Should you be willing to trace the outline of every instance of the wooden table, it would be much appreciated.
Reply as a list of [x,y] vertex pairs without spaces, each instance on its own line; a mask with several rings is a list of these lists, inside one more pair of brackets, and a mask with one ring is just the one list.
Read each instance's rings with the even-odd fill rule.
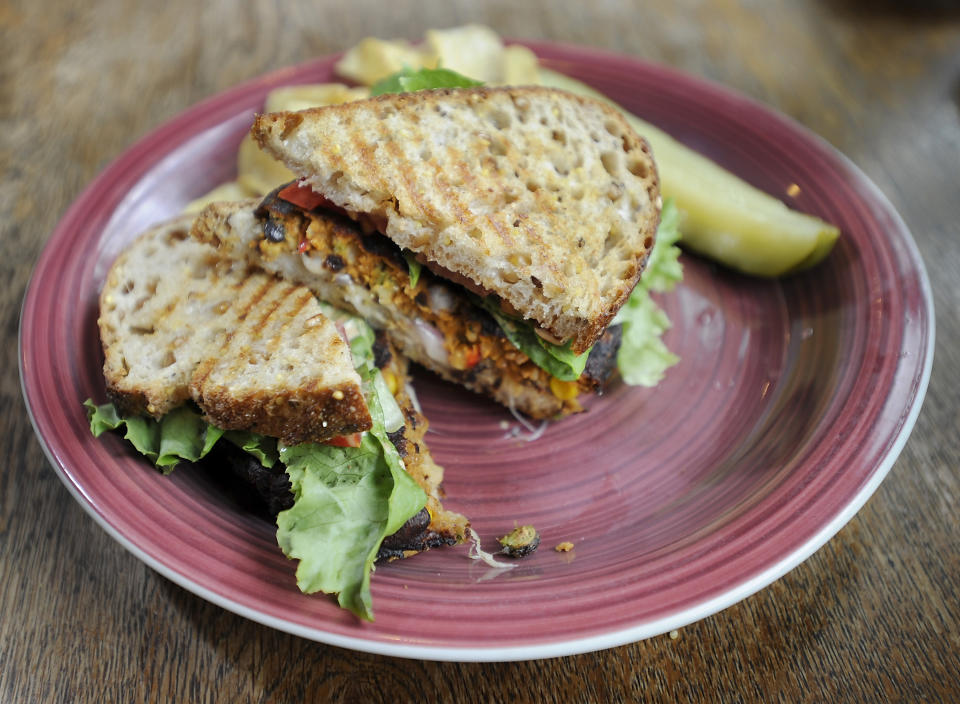
[[[960,15],[948,1],[909,11],[914,3],[833,0],[588,2],[426,0],[411,4],[372,0],[293,2],[64,2],[11,0],[0,6],[0,207],[2,211],[0,317],[5,333],[0,410],[0,702],[258,701],[582,701],[960,701],[960,571],[958,517],[960,506],[960,234]],[[349,47],[366,35],[420,37],[425,29],[471,22],[487,23],[505,36],[579,43],[632,54],[724,83],[791,115],[846,153],[885,192],[910,227],[926,260],[938,314],[936,361],[925,405],[911,438],[889,476],[858,516],[810,560],[761,592],[676,634],[581,656],[503,664],[450,664],[410,661],[350,652],[277,632],[222,610],[165,580],[120,547],[81,510],[47,464],[24,410],[17,373],[16,338],[20,304],[35,259],[65,208],[101,169],[139,137],[197,101],[265,71]]]

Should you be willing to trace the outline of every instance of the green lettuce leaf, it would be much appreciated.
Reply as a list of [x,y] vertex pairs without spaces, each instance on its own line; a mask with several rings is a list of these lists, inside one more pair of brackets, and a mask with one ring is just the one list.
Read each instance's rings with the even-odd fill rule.
[[375,367],[373,347],[376,333],[364,319],[321,301],[320,306],[325,316],[339,324],[348,337],[354,366],[363,377],[366,373],[372,376],[372,391],[382,412],[384,429],[388,432],[394,432],[405,424],[404,416],[396,400],[390,391],[379,369]]
[[656,240],[644,273],[625,305],[618,312],[612,324],[622,324],[622,341],[617,357],[618,368],[625,384],[654,387],[663,377],[667,369],[680,359],[668,350],[661,337],[670,326],[669,319],[651,298],[651,291],[664,292],[671,290],[682,277],[682,267],[679,261],[680,250],[676,245],[680,235],[678,229],[679,214],[672,200],[668,199],[664,204]]
[[205,422],[200,413],[188,406],[182,406],[173,410],[158,421],[149,417],[135,416],[123,417],[111,403],[96,405],[89,399],[83,403],[88,412],[92,432],[96,438],[108,430],[122,430],[125,438],[140,452],[152,460],[164,474],[170,473],[181,460],[195,462],[207,454],[224,432]]
[[359,448],[306,443],[291,447],[280,445],[275,439],[248,432],[221,430],[207,423],[193,406],[178,407],[158,421],[143,417],[123,417],[111,403],[98,406],[86,400],[92,431],[96,437],[109,430],[123,430],[127,439],[167,474],[182,460],[196,461],[206,455],[221,436],[255,456],[266,466],[282,460],[296,498],[293,506],[277,516],[277,542],[288,557],[300,560],[296,571],[298,586],[306,593],[320,591],[337,595],[339,603],[362,618],[373,620],[369,578],[383,538],[396,532],[426,504],[426,494],[406,472],[401,457],[387,435],[405,425],[404,416],[374,362],[375,331],[363,320],[321,303],[326,316],[340,324],[349,339],[353,361],[362,380],[363,390],[373,421],[373,428],[362,436]]
[[264,467],[272,467],[278,460],[277,439],[246,431],[229,430],[223,433],[224,439],[236,445],[241,449],[257,458]]
[[628,384],[650,387],[657,385],[662,379],[667,369],[680,359],[669,351],[660,336],[671,326],[666,315],[648,294],[640,296],[633,295],[617,315],[622,314],[623,332],[621,345],[617,357],[617,364],[624,382]]
[[277,542],[288,557],[299,560],[296,574],[299,588],[306,593],[321,592],[337,595],[338,603],[364,619],[373,620],[370,583],[375,559],[384,538],[394,533],[426,504],[426,494],[406,472],[399,454],[387,435],[404,425],[403,413],[374,363],[375,332],[363,319],[322,303],[324,314],[339,324],[348,337],[354,364],[363,382],[363,391],[373,420],[371,430],[364,434],[359,448],[343,448],[305,443],[294,447],[279,447],[280,460],[285,464],[295,498],[294,506],[278,515]]
[[419,280],[420,274],[422,270],[422,265],[416,258],[415,254],[408,250],[404,250],[403,255],[408,267],[408,272],[410,280],[410,284],[411,288],[415,287]]
[[376,556],[383,539],[395,532],[426,504],[426,494],[405,471],[399,455],[384,431],[382,415],[375,394],[370,394],[370,408],[375,428],[363,435],[360,448],[337,448],[307,444],[280,448],[280,459],[285,463],[295,497],[294,506],[278,515],[277,541],[287,556],[299,560],[296,574],[298,586],[304,593],[323,592],[337,595],[339,604],[364,619],[373,620],[370,580]]
[[404,69],[383,79],[371,87],[370,96],[376,96],[391,93],[399,93],[410,92],[427,89],[446,88],[464,88],[482,85],[482,82],[469,78],[449,69],[439,68],[434,69],[424,68],[418,70]]
[[683,273],[679,257],[681,251],[677,244],[680,238],[679,223],[680,215],[673,199],[668,197],[664,203],[661,213],[661,219],[656,239],[643,275],[640,280],[640,287],[657,292],[666,292],[672,290],[674,286],[682,280]]
[[511,343],[530,358],[534,363],[558,379],[565,381],[573,381],[579,378],[585,367],[589,354],[589,350],[579,355],[574,354],[570,349],[570,342],[563,346],[552,344],[537,335],[531,323],[505,314],[494,299],[482,297],[470,294],[475,303],[486,310],[495,320]]
[[372,375],[373,392],[380,407],[383,417],[383,429],[389,433],[395,432],[405,425],[405,418],[394,396],[390,391],[385,379],[379,369],[374,368]]

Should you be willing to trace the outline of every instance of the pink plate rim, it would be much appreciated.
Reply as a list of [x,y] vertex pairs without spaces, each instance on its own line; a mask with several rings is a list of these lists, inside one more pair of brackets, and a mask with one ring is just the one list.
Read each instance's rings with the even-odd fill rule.
[[[46,305],[42,286],[56,280],[56,248],[68,246],[74,228],[107,225],[142,176],[185,143],[238,118],[237,106],[264,95],[273,86],[311,81],[330,73],[336,55],[263,75],[200,103],[151,132],[114,161],[86,188],[63,216],[40,257],[25,296],[20,320],[19,359],[22,389],[28,412],[45,454],[75,499],[115,540],[165,577],[211,602],[247,618],[296,635],[337,646],[384,655],[435,660],[474,661],[503,661],[562,656],[607,648],[664,633],[711,615],[762,589],[810,556],[856,514],[893,466],[915,424],[929,381],[933,358],[934,314],[930,286],[920,254],[904,223],[876,186],[840,153],[801,126],[755,102],[709,82],[627,56],[563,44],[524,42],[551,66],[575,75],[583,68],[590,76],[618,80],[631,73],[637,81],[698,101],[704,110],[716,109],[745,120],[759,120],[794,141],[833,169],[830,175],[847,186],[856,197],[866,223],[887,238],[876,246],[896,248],[901,269],[910,275],[915,300],[908,311],[917,318],[902,333],[901,355],[894,359],[906,387],[895,399],[890,388],[886,399],[899,409],[894,417],[883,417],[869,429],[884,449],[871,466],[843,471],[857,471],[852,491],[838,509],[825,513],[814,504],[806,517],[808,533],[804,541],[729,578],[729,583],[708,597],[640,619],[600,631],[588,628],[558,637],[530,637],[511,633],[498,640],[457,641],[426,637],[403,640],[373,628],[282,616],[242,596],[216,588],[200,573],[176,567],[120,529],[94,491],[76,480],[72,447],[77,438],[63,432],[42,391],[50,382],[41,375],[37,361],[49,352],[41,346],[47,322],[36,313]],[[696,129],[687,125],[679,138],[695,136]],[[625,104],[645,117],[642,104]]]

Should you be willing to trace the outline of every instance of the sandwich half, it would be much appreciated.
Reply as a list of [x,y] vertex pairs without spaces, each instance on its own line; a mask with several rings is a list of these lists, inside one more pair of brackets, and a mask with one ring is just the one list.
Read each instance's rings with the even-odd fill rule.
[[[251,131],[260,146],[300,177],[299,183],[272,194],[258,206],[220,206],[204,213],[194,231],[197,236],[285,274],[330,298],[338,284],[342,288],[337,301],[385,330],[405,355],[445,376],[539,419],[579,410],[578,395],[602,387],[613,367],[617,341],[609,325],[638,282],[655,241],[661,206],[657,173],[649,148],[617,112],[603,103],[547,88],[479,88],[385,95],[342,105],[258,116]],[[384,291],[383,271],[391,280]]]
[[181,218],[150,230],[124,251],[112,265],[101,292],[98,324],[104,353],[104,374],[108,398],[125,415],[147,415],[159,420],[171,410],[191,400],[203,411],[205,420],[223,430],[245,430],[275,437],[290,445],[307,441],[318,442],[371,429],[372,422],[349,347],[309,290],[249,270],[245,263],[223,260],[216,251],[188,238],[192,218]]
[[[283,198],[283,189],[258,202],[211,204],[200,214],[191,233],[198,239],[216,247],[222,254],[247,261],[291,281],[307,286],[325,301],[365,318],[375,329],[382,330],[403,355],[446,378],[537,419],[552,418],[580,410],[579,395],[601,389],[615,369],[621,328],[611,326],[585,357],[581,370],[572,371],[569,363],[549,355],[530,328],[486,305],[480,297],[425,268],[414,275],[399,246],[376,232],[365,233],[356,222],[325,209],[307,211]],[[533,361],[539,351],[544,358]]]
[[89,407],[93,432],[122,428],[136,447],[166,472],[181,461],[222,463],[258,492],[277,521],[279,545],[289,557],[299,560],[296,579],[302,591],[336,593],[341,605],[368,619],[372,617],[369,581],[375,560],[403,557],[428,548],[462,541],[468,526],[465,517],[443,509],[440,499],[443,470],[434,463],[423,439],[427,422],[413,407],[407,389],[407,362],[363,321],[318,301],[310,290],[253,269],[244,261],[227,259],[188,236],[193,220],[187,216],[154,227],[132,243],[113,264],[101,293],[99,321],[109,404]]

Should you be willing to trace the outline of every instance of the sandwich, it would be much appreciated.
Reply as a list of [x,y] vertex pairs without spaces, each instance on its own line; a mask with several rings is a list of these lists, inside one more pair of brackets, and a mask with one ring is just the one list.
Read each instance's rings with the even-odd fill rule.
[[631,297],[654,248],[662,207],[655,163],[647,145],[617,111],[602,102],[547,88],[491,88],[477,86],[387,94],[341,105],[258,116],[250,132],[261,148],[286,165],[299,179],[256,202],[212,204],[199,216],[191,234],[228,256],[244,260],[307,287],[332,304],[360,316],[385,333],[402,354],[444,377],[536,419],[554,418],[581,410],[581,394],[603,390],[616,369],[624,334],[614,319]]
[[407,361],[362,320],[322,303],[306,288],[253,269],[244,261],[224,259],[216,250],[189,237],[193,216],[182,216],[152,228],[133,242],[112,265],[102,290],[98,322],[103,350],[107,404],[87,403],[94,435],[116,428],[165,473],[183,461],[223,465],[260,495],[266,511],[276,517],[278,544],[289,557],[298,560],[296,579],[302,591],[336,594],[340,604],[364,618],[372,618],[370,576],[376,561],[408,556],[425,549],[463,541],[468,525],[464,517],[443,508],[440,499],[443,470],[433,462],[423,438],[427,425],[407,393]]

